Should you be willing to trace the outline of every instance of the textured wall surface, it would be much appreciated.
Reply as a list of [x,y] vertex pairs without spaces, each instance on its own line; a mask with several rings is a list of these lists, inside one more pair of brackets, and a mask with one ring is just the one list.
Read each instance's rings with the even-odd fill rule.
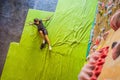
[[8,51],[9,45],[9,43],[14,41],[19,42],[23,28],[24,23],[27,13],[28,9],[31,8],[43,10],[50,11],[55,11],[55,10],[57,3],[58,0],[0,0],[0,73],[1,75],[2,69],[4,65],[5,60],[7,51]]

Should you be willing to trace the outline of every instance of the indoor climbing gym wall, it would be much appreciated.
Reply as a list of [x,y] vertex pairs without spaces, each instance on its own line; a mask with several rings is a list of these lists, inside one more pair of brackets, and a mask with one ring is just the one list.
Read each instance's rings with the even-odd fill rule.
[[[90,32],[93,24],[96,11],[97,3],[99,1],[95,0],[59,0],[55,12],[49,12],[37,10],[29,9],[25,23],[24,28],[20,42],[21,43],[12,42],[10,45],[6,60],[2,74],[1,79],[2,80],[78,80],[78,75],[86,60],[86,53],[89,40],[90,36]],[[48,31],[48,35],[50,39],[52,49],[50,52],[48,49],[48,45],[46,45],[46,47],[40,50],[40,46],[42,42],[42,40],[38,32],[37,27],[33,25],[29,25],[29,23],[33,22],[34,17],[35,18],[43,19],[49,16],[50,16],[52,16],[51,17],[49,21],[44,23],[45,26]]]

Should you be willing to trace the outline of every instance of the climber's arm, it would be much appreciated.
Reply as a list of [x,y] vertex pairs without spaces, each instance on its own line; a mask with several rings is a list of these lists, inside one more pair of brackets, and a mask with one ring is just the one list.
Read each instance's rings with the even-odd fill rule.
[[45,19],[42,19],[42,21],[49,21],[50,19],[50,17],[49,17]]
[[42,21],[49,21],[53,15],[46,18],[47,19],[42,19]]

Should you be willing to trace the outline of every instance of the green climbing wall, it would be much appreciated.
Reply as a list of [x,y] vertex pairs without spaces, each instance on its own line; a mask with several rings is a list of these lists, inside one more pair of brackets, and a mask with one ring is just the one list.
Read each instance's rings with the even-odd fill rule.
[[[1,80],[77,80],[77,77],[79,72],[85,61],[85,59],[87,48],[88,43],[90,35],[90,32],[94,18],[95,12],[96,10],[97,0],[59,0],[58,3],[55,13],[51,12],[47,12],[43,11],[29,9],[24,28],[20,42],[21,43],[11,43],[10,46],[3,71],[2,75]],[[52,17],[50,21],[44,23],[48,31],[50,40],[52,45],[52,51],[48,51],[48,44],[44,49],[40,50],[40,45],[42,41],[38,32],[36,26],[31,26],[27,23],[34,21],[32,20],[37,17],[41,19],[45,18],[52,15]]]

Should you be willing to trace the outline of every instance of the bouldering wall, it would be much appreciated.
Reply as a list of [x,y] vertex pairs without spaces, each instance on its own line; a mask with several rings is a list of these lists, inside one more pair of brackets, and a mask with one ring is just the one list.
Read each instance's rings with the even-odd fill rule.
[[[94,18],[95,13],[97,4],[97,0],[91,0],[93,1],[87,0],[75,0],[73,3],[73,0],[69,0],[63,1],[65,0],[59,0],[57,8],[55,13],[48,12],[33,10],[29,10],[25,23],[25,24],[20,43],[11,43],[4,68],[1,79],[4,80],[19,80],[17,79],[26,80],[77,80],[77,77],[79,72],[85,61],[87,48],[88,43],[90,35],[90,32]],[[42,18],[46,18],[47,16],[51,16],[52,14],[53,16],[50,21],[50,22],[44,24],[46,27],[49,33],[49,37],[52,45],[52,51],[47,50],[49,49],[48,48],[47,44],[45,49],[40,50],[41,39],[37,30],[36,26],[31,26],[27,23],[32,22],[35,17]]]

